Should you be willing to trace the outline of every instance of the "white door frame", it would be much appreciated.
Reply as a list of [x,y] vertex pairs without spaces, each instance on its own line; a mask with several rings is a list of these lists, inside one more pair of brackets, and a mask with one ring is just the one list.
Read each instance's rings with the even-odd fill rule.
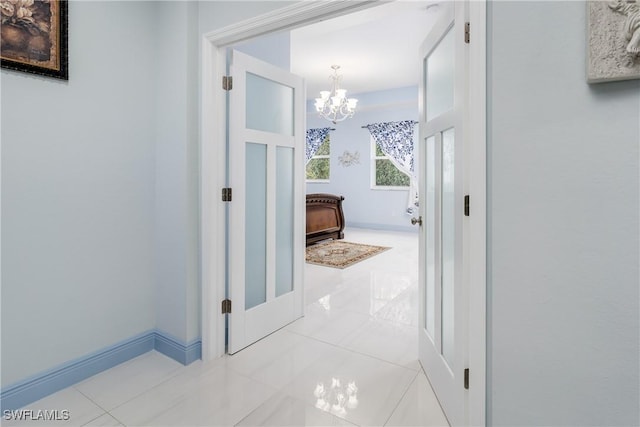
[[[299,27],[381,4],[383,1],[349,0],[336,0],[323,2],[301,2],[203,35],[201,49],[200,182],[201,198],[200,217],[201,235],[201,313],[202,359],[207,361],[225,354],[225,319],[219,306],[225,297],[225,267],[227,262],[225,244],[225,206],[220,197],[221,190],[225,185],[226,153],[226,97],[221,85],[226,69],[225,47],[258,36]],[[470,1],[471,39],[469,65],[472,78],[469,101],[472,106],[468,124],[471,137],[471,154],[468,166],[470,175],[471,215],[469,219],[471,242],[470,252],[469,349],[470,386],[469,393],[469,425],[485,425],[486,364],[486,2],[482,1]]]

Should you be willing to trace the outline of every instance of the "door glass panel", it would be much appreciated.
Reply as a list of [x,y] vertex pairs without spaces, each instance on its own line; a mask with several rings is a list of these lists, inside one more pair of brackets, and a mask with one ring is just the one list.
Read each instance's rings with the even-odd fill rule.
[[246,165],[245,232],[245,310],[266,302],[266,246],[267,230],[266,225],[267,201],[266,197],[267,193],[266,183],[267,177],[267,146],[263,144],[246,143]]
[[425,205],[426,227],[425,233],[426,245],[426,267],[425,272],[426,276],[425,311],[426,316],[425,325],[428,334],[435,340],[434,328],[435,320],[435,244],[436,240],[435,231],[436,196],[435,179],[436,175],[435,146],[435,137],[432,136],[426,139],[426,148],[425,152],[426,158],[426,196]]
[[294,149],[289,147],[277,147],[276,150],[276,297],[292,291],[293,289],[293,268],[294,220],[293,216],[294,204]]
[[441,267],[442,275],[442,353],[444,357],[450,364],[454,359],[454,315],[455,247],[455,187],[454,152],[455,132],[453,128],[442,132],[442,209],[441,213],[442,229],[442,263]]
[[428,121],[443,113],[452,110],[454,105],[454,67],[455,55],[454,34],[451,28],[426,59],[425,69],[426,111],[426,120]]
[[246,128],[251,129],[287,135],[294,135],[294,89],[290,87],[256,75],[251,73],[247,73],[246,78]]

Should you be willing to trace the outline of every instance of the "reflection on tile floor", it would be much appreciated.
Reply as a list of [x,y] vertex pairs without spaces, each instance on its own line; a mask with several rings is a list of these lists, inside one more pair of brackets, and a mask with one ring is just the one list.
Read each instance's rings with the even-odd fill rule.
[[[232,356],[228,356],[206,363],[199,361],[185,367],[154,351],[131,360],[27,406],[25,409],[69,409],[72,417],[67,421],[56,421],[53,425],[121,426],[197,425],[250,426],[355,426],[447,426],[446,419],[417,360],[417,282],[418,234],[346,229],[345,239],[352,242],[388,246],[393,248],[343,270],[313,265],[306,265],[305,317]],[[23,425],[27,423],[3,421],[3,425]]]

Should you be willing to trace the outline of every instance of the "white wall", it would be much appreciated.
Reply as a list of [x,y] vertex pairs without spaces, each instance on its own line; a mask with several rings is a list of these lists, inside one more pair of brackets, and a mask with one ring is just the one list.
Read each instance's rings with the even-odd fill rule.
[[489,100],[488,165],[489,169],[488,386],[488,422],[492,425],[639,425],[639,217],[640,80],[588,86],[585,79],[585,2],[564,2],[492,2],[489,9]]
[[154,80],[150,77],[154,62],[154,4],[149,2],[70,2],[69,82],[65,82],[3,70],[1,74],[2,98],[2,385],[6,386],[35,374],[151,329],[155,326],[153,258],[154,191]]

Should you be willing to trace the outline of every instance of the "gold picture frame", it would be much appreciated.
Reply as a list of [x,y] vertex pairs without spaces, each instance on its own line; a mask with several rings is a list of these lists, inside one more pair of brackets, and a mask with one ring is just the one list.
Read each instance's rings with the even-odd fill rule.
[[1,34],[0,41],[0,49],[1,67],[8,69],[68,80],[68,2],[64,0],[0,0],[0,14],[1,18],[0,27]]

